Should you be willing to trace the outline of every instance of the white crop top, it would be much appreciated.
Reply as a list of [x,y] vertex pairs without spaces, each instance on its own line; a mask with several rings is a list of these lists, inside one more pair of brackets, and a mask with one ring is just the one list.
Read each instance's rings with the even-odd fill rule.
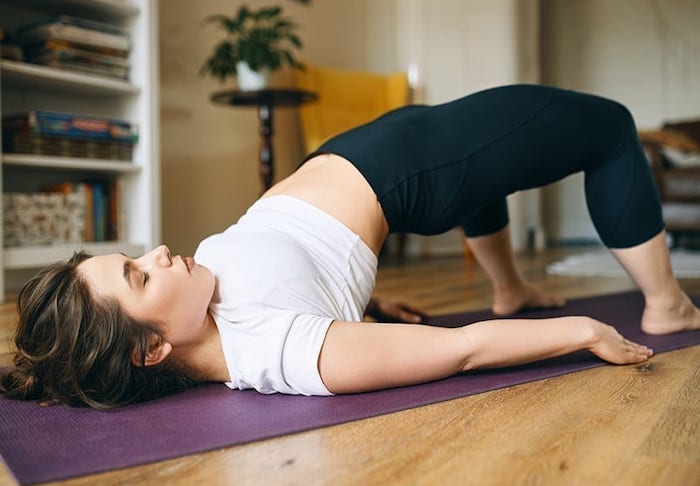
[[217,285],[210,309],[218,327],[231,380],[227,385],[237,389],[253,388],[262,393],[280,393],[314,395],[330,395],[318,372],[318,357],[328,328],[333,320],[360,321],[374,287],[377,267],[377,257],[360,238],[342,223],[320,209],[300,199],[284,195],[277,195],[258,200],[238,222],[221,233],[210,236],[201,242],[194,256],[196,262],[209,268],[216,278]]

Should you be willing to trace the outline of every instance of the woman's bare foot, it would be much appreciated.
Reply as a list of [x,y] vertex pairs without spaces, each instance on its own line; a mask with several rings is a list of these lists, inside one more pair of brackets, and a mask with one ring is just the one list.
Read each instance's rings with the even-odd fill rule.
[[650,305],[648,301],[642,317],[641,324],[642,331],[648,334],[667,334],[689,330],[696,330],[700,329],[700,310],[692,302],[686,294],[682,292],[678,299],[660,304]]
[[505,316],[513,314],[525,308],[559,308],[564,306],[565,302],[563,298],[547,293],[532,285],[525,282],[520,282],[517,286],[495,291],[492,310],[495,315],[501,316]]

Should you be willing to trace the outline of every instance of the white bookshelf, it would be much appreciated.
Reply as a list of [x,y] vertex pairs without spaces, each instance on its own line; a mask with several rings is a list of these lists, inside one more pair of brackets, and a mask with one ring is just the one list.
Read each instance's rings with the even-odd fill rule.
[[124,80],[60,70],[6,59],[0,61],[0,108],[3,115],[39,110],[70,112],[101,117],[126,119],[138,124],[139,140],[134,150],[133,160],[125,161],[44,156],[3,153],[0,159],[0,187],[3,192],[25,192],[48,182],[76,180],[94,177],[105,179],[120,178],[122,190],[120,205],[124,220],[125,240],[121,241],[59,245],[4,248],[0,225],[0,298],[4,298],[6,290],[18,287],[27,276],[47,264],[67,258],[78,248],[97,255],[119,252],[136,256],[160,243],[160,150],[159,145],[157,0],[0,0],[0,17],[3,27],[12,32],[17,26],[60,14],[110,22],[127,30],[131,35],[132,43],[130,80]]
[[35,155],[13,154],[4,154],[2,158],[4,166],[31,167],[62,169],[95,172],[108,172],[118,174],[134,173],[142,171],[142,166],[136,165],[129,161],[121,161],[97,159],[47,156]]

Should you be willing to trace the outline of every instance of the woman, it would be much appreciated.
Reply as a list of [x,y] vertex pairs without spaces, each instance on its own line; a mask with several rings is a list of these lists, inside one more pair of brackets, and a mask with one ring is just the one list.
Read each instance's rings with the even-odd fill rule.
[[[658,196],[629,111],[617,103],[589,95],[539,86],[510,86],[485,91],[436,107],[413,106],[400,109],[333,139],[309,156],[297,171],[264,194],[235,225],[202,241],[193,258],[172,255],[162,246],[135,260],[119,254],[93,257],[78,254],[72,262],[57,264],[30,281],[19,296],[20,322],[17,334],[16,368],[1,379],[6,396],[62,401],[107,407],[149,398],[202,381],[226,382],[231,388],[254,388],[259,391],[321,395],[358,392],[423,382],[474,369],[514,365],[585,349],[614,364],[638,363],[651,357],[652,350],[623,338],[610,326],[587,317],[573,316],[542,320],[498,319],[455,329],[406,324],[359,323],[371,297],[377,265],[377,255],[389,231],[436,234],[461,224],[473,253],[494,284],[493,313],[505,316],[527,306],[561,306],[564,302],[527,284],[516,270],[510,246],[505,196],[515,191],[544,185],[579,171],[585,171],[587,204],[600,237],[637,283],[647,300],[641,323],[643,331],[656,334],[700,328],[700,313],[680,288],[671,271]],[[391,314],[408,311],[408,322],[418,317],[407,309],[382,303],[376,310]]]

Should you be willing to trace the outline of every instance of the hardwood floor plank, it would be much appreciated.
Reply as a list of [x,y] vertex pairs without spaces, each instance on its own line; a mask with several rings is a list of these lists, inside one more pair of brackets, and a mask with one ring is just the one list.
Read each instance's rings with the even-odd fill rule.
[[663,486],[672,485],[695,486],[700,484],[700,462],[675,462],[663,459],[645,456],[641,456],[635,458],[628,464],[624,475],[619,478],[619,484],[626,485],[634,485]]
[[[642,453],[647,456],[667,459],[676,463],[681,461],[700,463],[700,412],[700,367],[687,367],[688,377],[674,395],[660,420],[655,424],[643,446]],[[697,346],[691,349],[695,352],[686,360],[690,363],[700,363],[700,347]],[[700,476],[698,476],[698,484],[700,484]]]

